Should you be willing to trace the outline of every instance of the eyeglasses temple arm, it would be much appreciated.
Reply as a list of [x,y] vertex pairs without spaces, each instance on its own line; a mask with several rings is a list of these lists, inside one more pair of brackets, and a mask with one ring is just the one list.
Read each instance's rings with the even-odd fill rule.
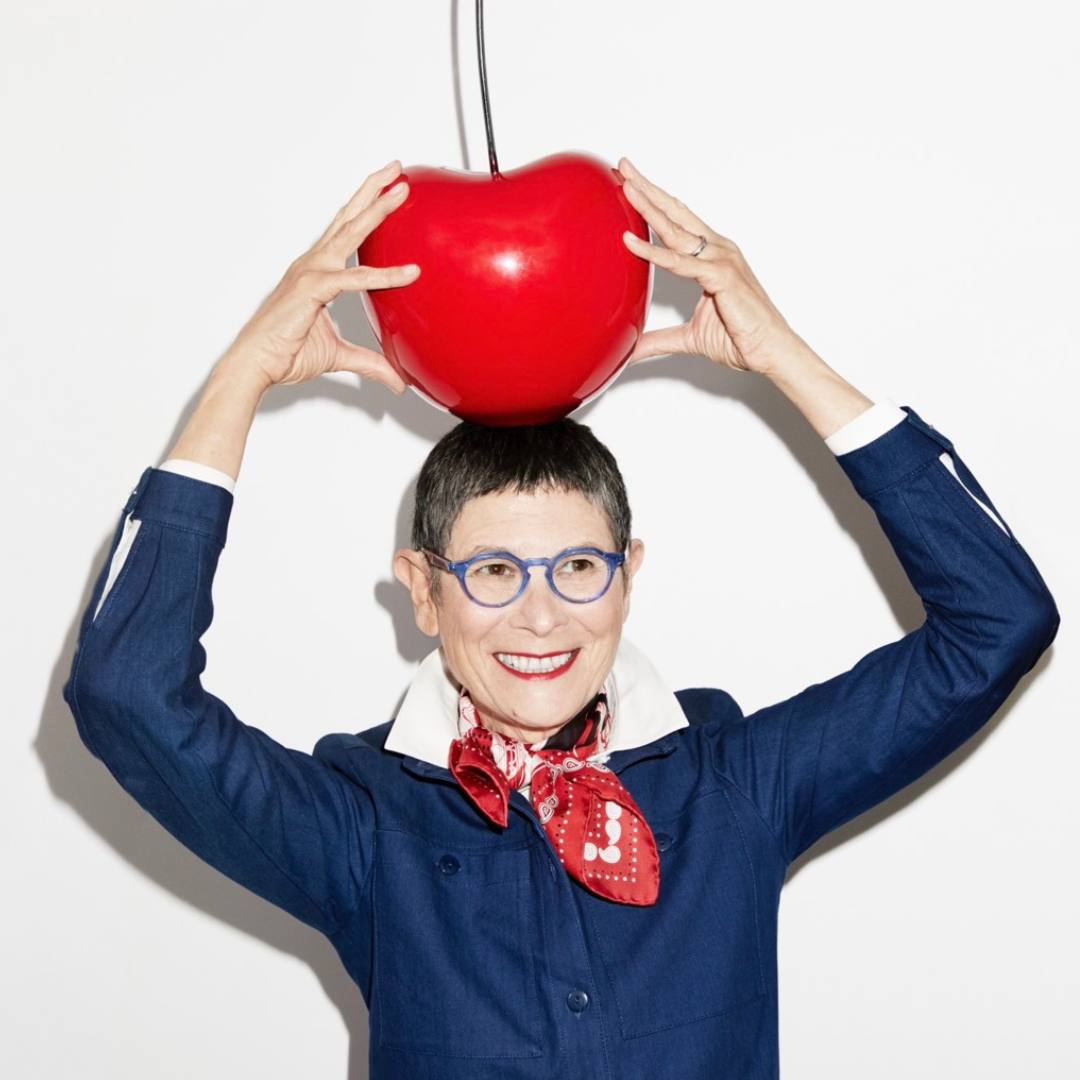
[[447,572],[453,573],[455,572],[450,562],[447,559],[425,548],[420,551],[429,561],[433,565],[437,568]]

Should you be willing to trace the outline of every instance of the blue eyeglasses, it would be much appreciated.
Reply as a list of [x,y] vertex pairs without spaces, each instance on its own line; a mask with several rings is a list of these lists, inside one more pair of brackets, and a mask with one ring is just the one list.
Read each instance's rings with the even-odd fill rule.
[[427,549],[421,550],[433,566],[456,576],[469,599],[481,606],[495,608],[507,606],[519,598],[528,586],[531,576],[530,567],[544,566],[549,587],[557,596],[571,603],[582,604],[597,600],[606,593],[617,568],[623,565],[626,554],[604,552],[594,548],[571,548],[549,558],[520,559],[509,552],[485,552],[463,561],[450,561]]

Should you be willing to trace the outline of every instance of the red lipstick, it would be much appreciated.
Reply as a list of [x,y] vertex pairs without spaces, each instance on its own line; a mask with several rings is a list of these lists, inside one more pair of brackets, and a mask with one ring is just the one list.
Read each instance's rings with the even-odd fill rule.
[[[550,680],[565,674],[571,668],[579,653],[579,648],[543,654],[530,654],[505,652],[494,654],[496,660],[504,670],[514,676],[527,681]],[[562,657],[569,654],[569,660],[551,670],[535,670],[538,665],[528,663],[537,660],[542,668],[544,661]],[[511,656],[524,662],[525,670],[519,670],[499,657]],[[526,670],[532,666],[534,670]]]

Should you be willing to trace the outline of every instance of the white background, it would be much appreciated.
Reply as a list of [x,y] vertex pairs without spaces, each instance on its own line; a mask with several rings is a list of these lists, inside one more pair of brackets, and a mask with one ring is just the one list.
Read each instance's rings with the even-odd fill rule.
[[[627,155],[740,244],[788,319],[828,360],[869,393],[911,404],[955,441],[1044,572],[1066,616],[1057,645],[987,731],[926,780],[810,853],[784,895],[781,938],[782,1048],[786,1079],[1078,1076],[1075,863],[1077,824],[1076,545],[1077,75],[1075,14],[1062,0],[1009,5],[939,0],[876,5],[837,0],[735,4],[489,0],[489,65],[503,169],[567,148]],[[161,460],[212,363],[292,258],[304,249],[367,172],[387,161],[485,167],[468,0],[275,2],[6,0],[0,33],[2,232],[5,714],[0,730],[3,917],[0,923],[0,1073],[19,1080],[366,1076],[363,1002],[322,938],[200,865],[145,816],[80,746],[60,695],[74,646],[76,620],[124,499],[145,465]],[[584,415],[621,459],[648,552],[629,629],[675,685],[724,685],[750,710],[832,674],[919,621],[918,606],[879,535],[821,444],[764,384],[687,359],[655,362],[626,375]],[[390,575],[390,553],[404,539],[412,484],[425,452],[449,421],[423,402],[345,379],[275,394],[256,423],[219,581],[207,683],[249,720],[302,749],[327,730],[358,730],[389,718],[425,646]],[[694,292],[659,281],[650,324],[673,322],[693,304]],[[334,308],[349,337],[371,343],[358,301]]]

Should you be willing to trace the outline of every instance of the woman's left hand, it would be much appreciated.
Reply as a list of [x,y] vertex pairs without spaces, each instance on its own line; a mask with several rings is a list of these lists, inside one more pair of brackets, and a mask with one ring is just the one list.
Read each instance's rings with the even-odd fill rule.
[[[678,200],[647,180],[625,157],[618,165],[625,182],[623,189],[630,203],[644,218],[663,246],[644,241],[627,231],[623,241],[633,253],[674,274],[694,281],[704,290],[692,316],[685,324],[643,333],[630,362],[664,354],[682,353],[702,356],[724,367],[770,375],[792,351],[803,352],[807,347],[790,328],[756,278],[736,244],[714,231]],[[691,254],[705,241],[698,255]]]

